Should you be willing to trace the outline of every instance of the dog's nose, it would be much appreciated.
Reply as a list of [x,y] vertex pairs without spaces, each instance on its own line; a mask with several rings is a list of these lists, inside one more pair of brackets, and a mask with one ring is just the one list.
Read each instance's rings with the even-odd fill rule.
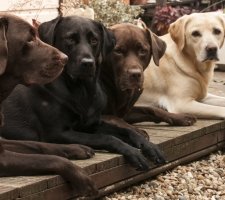
[[214,46],[209,45],[207,46],[206,47],[207,57],[212,57],[213,58],[217,56],[217,50],[218,48]]
[[62,53],[60,53],[59,56],[61,61],[63,65],[66,65],[68,61],[68,56],[66,54]]
[[94,60],[90,58],[83,58],[81,61],[81,66],[87,68],[92,68],[94,65]]
[[130,79],[133,81],[140,81],[142,75],[142,71],[139,69],[129,69],[128,71]]

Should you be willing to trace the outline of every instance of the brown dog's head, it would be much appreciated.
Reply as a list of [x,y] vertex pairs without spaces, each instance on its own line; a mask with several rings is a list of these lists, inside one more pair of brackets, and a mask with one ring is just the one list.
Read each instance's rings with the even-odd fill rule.
[[[111,27],[111,31],[112,30],[116,38],[116,45],[113,51],[109,56],[107,65],[103,67],[105,71],[106,70],[111,71],[112,76],[114,76],[115,83],[117,86],[117,88],[123,91],[133,89],[142,89],[143,85],[143,72],[148,65],[152,56],[154,61],[158,66],[160,59],[164,53],[166,48],[166,44],[148,29],[146,27],[142,28],[128,23],[118,24]],[[106,68],[110,66],[111,70]]]
[[17,84],[23,84],[27,85],[34,84],[42,84],[47,83],[55,79],[61,72],[63,68],[67,61],[67,56],[56,49],[42,42],[37,36],[37,32],[35,28],[25,21],[13,15],[5,14],[0,14],[0,84],[0,127],[3,123],[3,117],[1,111],[1,103],[10,93]]
[[42,42],[37,36],[37,30],[28,23],[20,18],[13,15],[1,14],[0,17],[0,75],[4,74],[16,80],[15,83],[28,84],[42,84],[47,83],[55,79],[61,72],[63,68],[67,61],[67,56],[56,49]]

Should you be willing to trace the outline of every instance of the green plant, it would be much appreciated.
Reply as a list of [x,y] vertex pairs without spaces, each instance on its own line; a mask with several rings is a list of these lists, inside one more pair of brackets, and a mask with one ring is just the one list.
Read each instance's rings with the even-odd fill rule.
[[106,26],[110,26],[117,23],[128,22],[133,22],[134,19],[139,15],[145,11],[139,6],[133,6],[127,5],[117,0],[104,1],[98,0],[94,0],[90,2],[90,7],[92,7],[94,9],[95,13],[95,19],[100,21],[106,25]]

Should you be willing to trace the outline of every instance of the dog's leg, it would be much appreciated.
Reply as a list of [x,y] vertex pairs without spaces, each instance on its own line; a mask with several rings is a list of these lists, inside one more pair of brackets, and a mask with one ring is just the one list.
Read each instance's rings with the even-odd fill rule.
[[165,163],[165,159],[162,153],[159,149],[158,146],[152,143],[145,139],[145,137],[138,132],[137,133],[137,129],[131,126],[128,126],[127,123],[120,119],[116,117],[112,116],[105,116],[105,117],[101,125],[97,131],[105,134],[115,136],[116,138],[120,138],[122,140],[126,143],[139,149],[141,149],[144,154],[153,161],[158,164],[160,164]]
[[147,121],[151,121],[156,123],[165,122],[166,122],[171,125],[182,126],[188,126],[192,125],[196,122],[196,118],[194,116],[187,114],[177,114],[171,113],[159,108],[154,107],[150,107],[134,106],[130,111],[124,118],[125,120],[126,121],[130,123],[135,123]]
[[90,146],[95,149],[102,150],[107,150],[110,152],[118,153],[124,155],[124,157],[128,160],[131,165],[139,170],[148,170],[149,168],[149,163],[142,153],[136,148],[131,146],[124,142],[120,139],[114,136],[109,134],[104,134],[108,131],[114,132],[119,130],[117,128],[116,130],[111,127],[110,129],[104,129],[100,124],[99,126],[95,128],[95,133],[90,134],[82,132],[74,131],[67,131],[58,133],[58,134],[54,133],[54,137],[53,135],[49,141],[47,137],[48,142],[61,143],[76,143],[85,145]]
[[113,124],[122,128],[125,128],[126,129],[135,131],[136,133],[141,135],[145,137],[145,139],[149,141],[149,136],[147,132],[132,125],[127,123],[124,119],[119,118],[115,116],[108,115],[104,115],[101,117],[102,121]]
[[0,142],[5,150],[6,150],[19,153],[34,154],[42,154],[55,155],[63,157],[70,159],[87,159],[93,157],[94,153],[94,150],[89,147],[83,145],[75,144],[65,144],[67,145],[61,144],[53,144],[40,142],[30,141],[25,141],[9,140],[1,139]]
[[225,107],[210,105],[195,101],[190,101],[188,102],[178,102],[177,101],[176,106],[172,112],[183,113],[189,113],[194,115],[199,118],[210,119],[224,119],[225,117]]
[[208,93],[207,95],[201,102],[206,104],[218,106],[225,107],[225,97],[215,95]]
[[2,148],[0,154],[0,176],[19,176],[23,175],[27,176],[36,175],[59,174],[67,181],[68,181],[76,193],[80,195],[92,195],[97,193],[96,187],[92,180],[85,174],[81,168],[73,164],[68,160],[64,158],[57,156],[48,155],[30,154],[24,154],[7,151]]

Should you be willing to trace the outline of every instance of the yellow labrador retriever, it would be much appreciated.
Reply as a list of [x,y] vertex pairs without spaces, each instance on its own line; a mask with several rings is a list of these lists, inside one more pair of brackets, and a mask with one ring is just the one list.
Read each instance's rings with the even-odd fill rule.
[[167,44],[167,49],[164,55],[161,59],[158,68],[152,61],[145,71],[144,74],[144,90],[137,103],[135,104],[138,106],[148,106],[151,104],[161,107],[173,113],[186,113],[193,114],[200,118],[225,118],[225,98],[208,93],[208,86],[213,76],[215,60],[216,62],[218,59],[218,50],[223,45],[225,34],[225,20],[221,13],[194,13],[196,14],[186,15],[180,18],[170,26],[168,34],[161,37]]

